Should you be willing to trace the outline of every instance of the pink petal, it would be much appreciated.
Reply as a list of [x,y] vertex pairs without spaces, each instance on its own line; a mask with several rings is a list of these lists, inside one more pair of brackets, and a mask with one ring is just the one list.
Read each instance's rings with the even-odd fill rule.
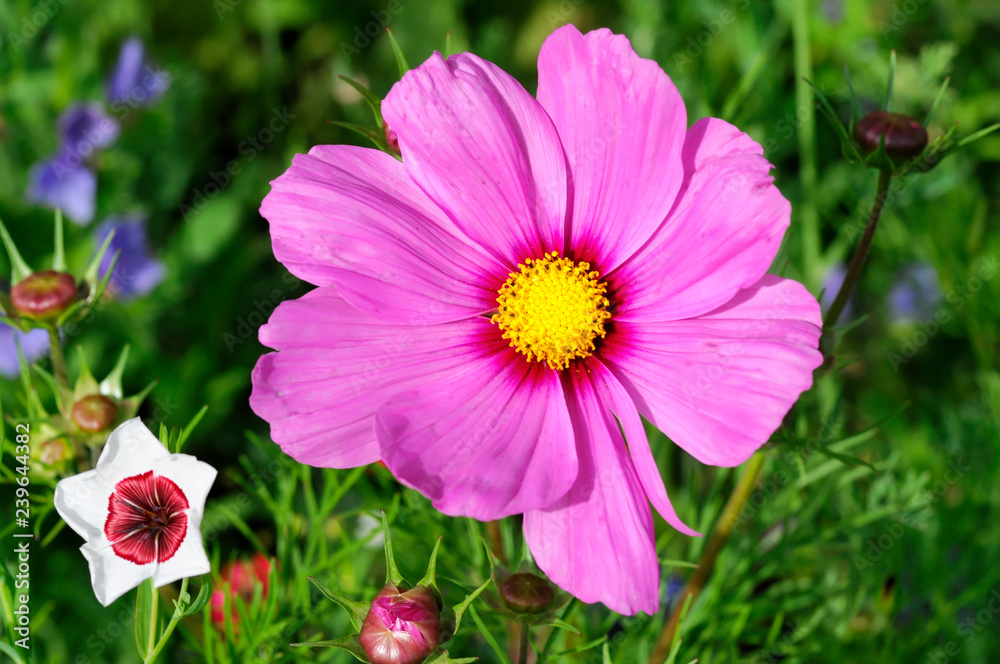
[[484,317],[483,322],[484,339],[493,337],[492,346],[480,357],[468,360],[464,370],[426,381],[409,392],[393,398],[378,414],[377,431],[383,460],[398,479],[432,499],[436,508],[449,515],[465,515],[481,520],[490,520],[550,505],[564,496],[577,477],[577,461],[572,427],[558,373],[541,364],[524,362],[500,337]]
[[633,614],[641,610],[653,615],[658,608],[659,567],[655,549],[653,523],[649,505],[609,405],[603,402],[597,387],[585,370],[569,372],[565,382],[579,459],[579,474],[576,482],[564,498],[550,508],[526,512],[524,519],[525,538],[535,561],[553,582],[585,602],[601,602],[619,613]]
[[596,357],[587,362],[592,383],[598,397],[618,419],[625,436],[633,465],[644,490],[650,501],[667,523],[682,533],[693,536],[701,536],[681,521],[669,500],[663,480],[652,454],[643,424],[632,398],[617,379]]
[[505,270],[469,243],[425,194],[409,179],[401,163],[382,152],[351,146],[315,146],[308,155],[295,155],[292,166],[274,182],[261,207],[261,214],[270,221],[274,255],[296,275],[318,285],[337,284],[342,297],[366,312],[401,323],[441,322],[474,315],[495,307],[496,291],[502,281],[490,273],[505,276]]
[[616,321],[678,320],[707,313],[731,300],[738,290],[753,286],[767,271],[779,247],[790,218],[790,205],[773,184],[769,172],[771,166],[763,156],[761,146],[734,127],[720,120],[707,118],[697,122],[688,132],[684,145],[685,180],[675,205],[664,225],[649,243],[609,278],[616,289]]
[[538,99],[556,125],[571,168],[573,197],[569,247],[577,259],[588,260],[603,273],[610,272],[642,246],[667,217],[683,179],[683,168],[680,157],[686,129],[686,112],[682,99],[672,82],[655,61],[638,58],[626,37],[601,29],[582,35],[575,26],[568,25],[554,31],[543,44],[538,61],[539,74]]
[[646,418],[699,461],[716,466],[735,466],[746,460],[770,437],[801,393],[812,385],[812,371],[822,363],[821,353],[817,350],[821,329],[820,308],[814,297],[800,283],[769,275],[711,313],[693,319],[668,322],[617,322],[614,334],[609,336],[602,352],[602,360],[616,374]]
[[404,163],[412,178],[444,209],[459,228],[511,270],[527,258],[540,256],[545,252],[563,250],[567,191],[565,158],[555,129],[545,112],[521,85],[496,66],[466,52],[446,59],[436,52],[425,63],[407,73],[390,91],[381,107],[386,121],[397,133]]
[[380,459],[373,426],[375,412],[394,395],[453,372],[479,354],[475,343],[484,318],[426,326],[390,324],[367,315],[347,303],[332,287],[320,287],[297,300],[282,303],[259,333],[262,343],[280,351],[262,356],[252,374],[253,391],[249,401],[253,411],[271,424],[272,438],[286,453],[301,462],[316,466],[344,468],[367,464]]

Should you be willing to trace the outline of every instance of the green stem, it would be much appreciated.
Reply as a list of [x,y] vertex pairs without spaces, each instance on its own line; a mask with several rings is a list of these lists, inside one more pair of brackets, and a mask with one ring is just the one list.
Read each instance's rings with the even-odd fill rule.
[[850,261],[844,280],[834,301],[824,319],[824,332],[828,334],[828,329],[835,325],[855,288],[869,253],[873,240],[887,197],[892,176],[890,171],[883,169],[879,173],[876,195],[866,225],[863,235]]
[[518,659],[518,664],[527,664],[530,641],[530,632],[529,625],[521,622],[520,627],[519,654]]
[[820,253],[819,217],[816,204],[817,180],[815,125],[812,93],[807,81],[812,78],[808,8],[810,4],[804,0],[796,0],[792,5],[792,26],[796,111],[798,143],[800,155],[800,166],[799,171],[802,189],[802,202],[797,207],[804,274],[806,285],[812,288],[817,285]]
[[712,573],[717,557],[728,541],[733,528],[744,505],[753,491],[764,462],[764,456],[758,451],[749,461],[746,469],[738,481],[698,562],[698,567],[675,601],[674,607],[658,639],[652,654],[648,660],[649,664],[663,664],[669,655],[679,623],[681,610],[690,595],[692,604]]
[[50,342],[50,353],[55,377],[60,384],[65,387],[69,388],[68,375],[65,360],[58,331],[56,327],[50,327],[48,330]]
[[[178,604],[162,636],[156,646],[149,653],[147,657],[144,661],[144,664],[153,664],[157,657],[166,645],[174,629],[181,619],[182,612]],[[187,591],[189,579],[183,578],[179,598],[183,599]],[[158,601],[158,594],[154,592],[154,602],[153,615],[155,621],[156,609],[156,605]],[[155,625],[151,625],[151,640],[155,638]]]
[[149,628],[147,641],[146,652],[149,653],[155,649],[158,629],[158,617],[159,595],[158,590],[154,587],[152,590],[152,598],[149,623]]

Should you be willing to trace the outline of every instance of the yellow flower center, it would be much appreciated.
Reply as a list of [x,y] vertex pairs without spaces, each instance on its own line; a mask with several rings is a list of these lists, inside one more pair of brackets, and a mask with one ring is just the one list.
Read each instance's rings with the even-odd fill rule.
[[612,316],[607,310],[609,302],[606,296],[607,286],[585,261],[577,263],[553,252],[540,259],[528,259],[518,266],[519,272],[511,274],[497,295],[498,312],[492,316],[491,322],[497,324],[516,351],[525,355],[529,361],[546,362],[552,369],[566,369],[572,360],[590,356],[595,351],[594,338],[606,336],[604,324]]

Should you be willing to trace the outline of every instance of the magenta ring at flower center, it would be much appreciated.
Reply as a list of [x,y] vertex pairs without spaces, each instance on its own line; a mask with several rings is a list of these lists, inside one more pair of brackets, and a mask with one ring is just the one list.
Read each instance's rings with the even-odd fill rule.
[[186,512],[189,504],[182,490],[172,481],[165,477],[153,475],[153,470],[142,474],[126,478],[118,482],[109,500],[109,511],[104,531],[116,555],[135,564],[143,565],[153,562],[164,562],[173,557],[183,541],[187,531],[188,520]]

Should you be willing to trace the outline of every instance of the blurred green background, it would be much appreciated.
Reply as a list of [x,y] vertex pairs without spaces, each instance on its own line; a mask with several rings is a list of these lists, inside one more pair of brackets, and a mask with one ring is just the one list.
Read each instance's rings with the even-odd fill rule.
[[[450,43],[493,60],[534,91],[538,48],[552,28],[571,21],[584,31],[603,26],[628,35],[639,54],[657,60],[682,92],[690,121],[711,114],[732,121],[764,145],[780,189],[793,202],[793,223],[775,270],[802,280],[818,295],[831,268],[848,257],[873,194],[876,174],[845,163],[831,127],[816,111],[801,78],[811,78],[847,117],[846,65],[866,109],[876,108],[884,93],[891,49],[897,50],[895,109],[923,119],[946,75],[952,79],[930,129],[932,138],[953,125],[964,135],[1000,119],[1000,3],[994,0],[951,1],[673,2],[645,0],[565,0],[561,2],[422,0],[356,2],[139,0],[0,1],[0,215],[30,263],[44,266],[52,246],[52,212],[25,202],[28,168],[56,150],[55,118],[73,100],[103,100],[103,84],[125,38],[137,35],[173,80],[161,103],[129,116],[116,145],[99,156],[97,220],[87,229],[66,224],[71,265],[81,268],[93,252],[93,228],[107,216],[139,211],[148,215],[151,247],[167,266],[167,278],[152,294],[128,303],[113,301],[68,344],[81,344],[97,376],[109,371],[123,343],[132,345],[125,392],[160,381],[141,413],[149,425],[184,426],[204,403],[211,407],[186,449],[221,469],[207,518],[209,549],[219,565],[256,549],[278,557],[282,586],[272,607],[254,609],[258,623],[212,645],[214,660],[195,652],[208,622],[184,626],[167,661],[349,661],[343,651],[290,651],[288,642],[345,634],[345,616],[309,589],[304,573],[320,574],[359,599],[379,586],[380,550],[358,546],[365,511],[394,507],[404,571],[416,579],[437,534],[447,534],[443,563],[455,597],[488,575],[474,522],[436,516],[423,499],[398,487],[383,471],[310,471],[284,459],[249,408],[250,371],[262,351],[255,331],[278,302],[308,291],[272,257],[267,225],[257,211],[270,181],[313,144],[364,142],[329,121],[371,122],[361,97],[337,75],[348,75],[383,96],[399,76],[383,23],[392,29],[412,66]],[[1000,375],[997,364],[1000,287],[981,270],[1000,258],[1000,137],[990,135],[926,173],[909,177],[884,218],[851,313],[862,321],[844,338],[836,370],[816,384],[770,447],[762,479],[711,581],[685,622],[679,662],[1000,662]],[[127,597],[105,610],[93,599],[76,535],[66,530],[33,557],[33,662],[136,662]],[[600,662],[600,646],[576,649],[606,637],[612,662],[644,662],[667,613],[620,620],[600,607],[575,607],[567,617],[585,636],[558,633],[549,651],[563,661]],[[655,446],[675,505],[708,533],[739,471],[702,467],[661,438]],[[931,265],[939,286],[926,308],[902,317],[890,306],[890,294],[913,263]],[[482,631],[503,637],[504,621],[483,614],[482,629],[467,620],[453,652],[499,662]],[[667,560],[695,562],[705,542],[682,537],[658,522],[660,553]],[[277,114],[289,119],[260,149],[245,147]],[[342,487],[346,496],[332,512],[308,503],[308,492],[335,498]],[[1,392],[7,413],[17,412],[16,383],[4,381]],[[818,226],[822,252],[815,254],[801,230]],[[668,564],[663,575],[685,579],[692,569]],[[227,163],[237,159],[242,170],[221,186]],[[951,314],[939,330],[927,326],[939,310]],[[515,525],[506,524],[511,551],[520,547]],[[47,16],[40,28],[26,27],[39,10]]]

